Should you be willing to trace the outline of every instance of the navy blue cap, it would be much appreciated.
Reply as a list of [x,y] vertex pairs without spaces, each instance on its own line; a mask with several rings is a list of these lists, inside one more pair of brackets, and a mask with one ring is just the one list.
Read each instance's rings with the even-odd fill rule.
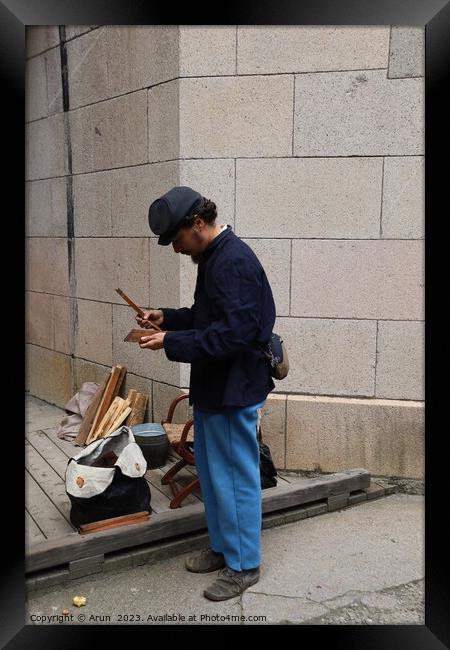
[[165,245],[169,245],[175,238],[179,230],[188,217],[192,216],[201,205],[203,201],[202,195],[191,188],[186,186],[176,186],[155,201],[150,205],[148,214],[149,226],[153,233],[159,235],[158,244]]

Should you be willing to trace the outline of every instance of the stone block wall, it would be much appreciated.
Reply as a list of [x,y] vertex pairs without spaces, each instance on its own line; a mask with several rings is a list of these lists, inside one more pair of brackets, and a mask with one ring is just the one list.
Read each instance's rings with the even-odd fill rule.
[[[191,306],[197,268],[190,259],[160,245],[146,223],[149,203],[176,184],[188,184],[217,203],[220,223],[227,223],[258,254],[272,284],[277,310],[276,330],[287,340],[292,370],[269,397],[262,413],[262,429],[280,468],[331,471],[360,466],[378,475],[424,479],[424,28],[387,26],[37,26],[27,28],[26,146],[27,308],[27,389],[35,395],[62,407],[83,381],[97,380],[110,365],[123,362],[128,368],[127,385],[150,393],[148,418],[157,421],[164,417],[171,399],[189,387],[189,365],[170,362],[162,351],[150,352],[122,341],[134,322],[133,313],[113,290],[119,286],[142,306]],[[190,413],[184,402],[177,419],[182,422]]]

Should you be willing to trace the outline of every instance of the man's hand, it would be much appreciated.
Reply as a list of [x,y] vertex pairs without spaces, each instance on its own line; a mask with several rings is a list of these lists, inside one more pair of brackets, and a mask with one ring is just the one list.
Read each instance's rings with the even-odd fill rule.
[[140,340],[139,345],[142,349],[146,349],[146,348],[154,350],[163,349],[163,342],[166,332],[156,332],[148,336],[143,336]]
[[144,310],[144,315],[143,319],[138,313],[135,318],[138,324],[143,328],[148,329],[152,327],[152,323],[161,326],[164,318],[163,311],[156,309],[151,309],[149,310]]

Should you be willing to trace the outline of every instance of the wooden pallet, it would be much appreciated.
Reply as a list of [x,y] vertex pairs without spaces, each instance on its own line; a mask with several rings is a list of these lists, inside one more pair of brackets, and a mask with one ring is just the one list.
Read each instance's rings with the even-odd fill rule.
[[[78,576],[85,561],[87,570],[95,557],[97,564],[107,554],[204,530],[206,526],[200,488],[188,496],[180,509],[171,510],[169,506],[172,494],[168,486],[161,485],[160,479],[177,459],[171,456],[166,466],[148,471],[145,476],[150,485],[152,514],[147,521],[116,528],[80,535],[71,524],[69,519],[70,505],[64,486],[65,469],[69,458],[80,450],[73,443],[57,438],[56,427],[27,434],[26,446],[27,484],[26,519],[27,524],[26,559],[26,571],[30,573],[60,566],[76,567]],[[293,509],[307,517],[344,507],[388,493],[386,488],[371,482],[369,471],[357,468],[313,478],[302,478],[281,472],[277,486],[262,491],[262,510],[266,518],[282,512],[293,517]],[[191,481],[196,469],[191,467],[179,473],[177,480],[180,487]]]

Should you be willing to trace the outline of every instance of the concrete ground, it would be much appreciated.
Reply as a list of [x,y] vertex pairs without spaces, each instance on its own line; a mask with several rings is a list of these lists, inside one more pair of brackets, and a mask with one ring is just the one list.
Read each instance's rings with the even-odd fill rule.
[[[424,495],[399,492],[353,506],[262,531],[263,559],[260,581],[239,597],[218,603],[207,600],[202,594],[203,590],[214,578],[216,573],[200,575],[187,572],[184,568],[186,553],[150,564],[146,564],[118,572],[108,572],[74,580],[69,584],[33,590],[27,596],[28,624],[58,623],[67,624],[175,624],[180,623],[203,624],[262,624],[266,623],[319,625],[340,624],[349,625],[424,624]],[[57,411],[53,408],[33,399],[34,423],[40,418],[40,427],[53,426]],[[87,604],[79,609],[71,603],[75,595],[87,596]]]

